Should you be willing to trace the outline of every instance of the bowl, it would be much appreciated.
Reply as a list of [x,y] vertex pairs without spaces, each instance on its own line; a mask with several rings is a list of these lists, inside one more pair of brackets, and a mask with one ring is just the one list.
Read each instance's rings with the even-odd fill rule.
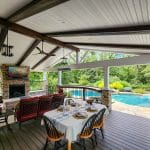
[[89,99],[85,101],[87,102],[87,103],[91,105],[93,105],[91,104],[95,101],[91,99]]

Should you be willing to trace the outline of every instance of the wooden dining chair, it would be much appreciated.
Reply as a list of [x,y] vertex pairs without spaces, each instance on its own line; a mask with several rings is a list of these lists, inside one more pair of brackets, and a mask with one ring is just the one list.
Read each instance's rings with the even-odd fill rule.
[[[96,115],[95,120],[93,124],[94,134],[96,140],[97,141],[96,133],[96,129],[100,130],[102,135],[102,138],[104,138],[103,125],[104,125],[103,121],[103,117],[106,109],[104,108],[100,110]],[[97,143],[98,142],[96,142],[96,143]]]
[[85,150],[86,150],[85,140],[87,139],[91,139],[92,143],[93,144],[94,144],[93,137],[92,139],[93,133],[93,126],[96,115],[95,114],[93,115],[88,119],[84,125],[80,134],[79,133],[79,138],[81,142],[80,143],[82,147],[83,145],[84,149]]
[[43,118],[45,125],[47,133],[47,137],[45,147],[44,145],[44,150],[46,150],[46,149],[48,142],[54,142],[55,143],[54,146],[54,150],[57,150],[61,147],[65,145],[63,143],[63,145],[60,143],[63,138],[64,138],[64,134],[57,130],[56,128],[50,119],[49,119],[45,116],[43,116]]

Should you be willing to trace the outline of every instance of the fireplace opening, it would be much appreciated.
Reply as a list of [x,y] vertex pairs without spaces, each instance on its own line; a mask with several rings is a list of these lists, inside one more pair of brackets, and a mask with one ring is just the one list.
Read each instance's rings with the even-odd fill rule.
[[20,85],[17,84],[15,85],[9,85],[9,98],[12,98],[25,96],[25,84],[18,84]]

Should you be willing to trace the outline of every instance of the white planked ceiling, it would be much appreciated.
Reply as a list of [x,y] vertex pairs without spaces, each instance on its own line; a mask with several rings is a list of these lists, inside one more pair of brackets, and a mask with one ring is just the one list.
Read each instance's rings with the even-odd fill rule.
[[0,3],[0,17],[7,18],[8,17],[16,11],[25,5],[32,1],[33,0],[1,0]]
[[77,42],[81,43],[79,42],[88,43],[114,43],[118,44],[116,43],[129,44],[150,44],[150,34],[133,34],[131,35],[119,35],[115,36],[117,35],[105,36],[86,36],[70,37],[56,37],[57,39],[62,40],[65,42]]
[[107,27],[122,26],[127,25],[146,24],[150,22],[150,1],[148,0],[71,0],[67,2],[55,7],[26,19],[19,22],[19,24],[29,27],[37,31],[42,32],[49,32],[62,31],[69,30],[86,29],[90,28]]
[[[89,29],[109,27],[115,27],[120,26],[131,25],[150,24],[150,0],[71,0],[43,12],[37,14],[18,22],[20,24],[27,27],[42,33],[52,32],[67,31],[83,29]],[[150,44],[150,34],[148,33],[146,34],[118,35],[106,36],[93,36],[71,37],[57,37],[57,39],[67,42],[76,42],[105,43],[138,44]],[[14,46],[13,51],[15,56],[11,58],[7,58],[0,55],[0,64],[6,63],[9,64],[16,64],[35,39],[30,38],[13,32],[9,32],[9,40],[10,44]],[[9,16],[14,12],[33,0],[0,0],[0,17],[5,18]],[[64,56],[61,48],[55,55],[57,56],[51,57],[37,67],[35,70],[39,71],[46,69],[49,65],[53,65],[60,60],[60,58]],[[107,51],[139,53],[150,53],[150,50],[123,49],[109,48],[102,48],[104,47],[96,48],[90,47],[80,46],[81,48],[86,49],[95,49],[101,51]],[[45,56],[43,55],[32,55],[37,52],[36,48],[31,54],[21,65],[28,65],[32,67],[41,59]],[[56,46],[44,43],[44,51],[49,52]],[[66,54],[70,53],[70,50],[66,50]],[[37,46],[41,47],[41,43]]]

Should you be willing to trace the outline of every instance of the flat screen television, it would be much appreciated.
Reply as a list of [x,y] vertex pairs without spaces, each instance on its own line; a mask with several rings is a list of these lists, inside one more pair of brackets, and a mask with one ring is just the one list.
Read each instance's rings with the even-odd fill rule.
[[28,80],[28,76],[29,68],[27,67],[20,67],[12,66],[8,66],[7,69],[7,78],[10,79],[21,79]]

